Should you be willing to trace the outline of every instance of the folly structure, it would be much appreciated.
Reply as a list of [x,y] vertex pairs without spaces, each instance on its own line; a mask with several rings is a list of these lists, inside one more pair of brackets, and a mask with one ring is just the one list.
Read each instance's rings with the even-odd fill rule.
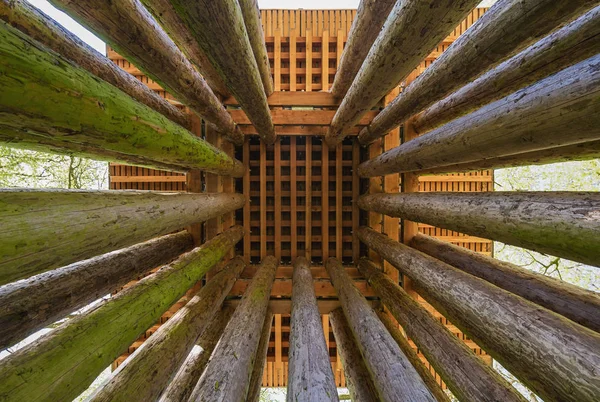
[[287,387],[288,401],[337,401],[337,387],[348,387],[356,401],[448,401],[450,391],[459,401],[525,401],[524,397],[491,367],[493,358],[544,401],[595,401],[600,397],[600,298],[594,293],[492,258],[493,240],[600,267],[600,198],[597,193],[493,192],[493,168],[596,158],[600,155],[600,6],[596,0],[500,0],[490,9],[476,8],[479,1],[362,0],[358,10],[259,10],[255,1],[109,0],[49,0],[107,43],[107,57],[99,54],[24,0],[0,0],[0,141],[13,147],[78,155],[110,161],[110,191],[0,190],[0,343],[4,349],[110,293],[96,308],[86,309],[0,361],[0,401],[70,401],[86,390],[103,370],[111,365],[113,374],[88,397],[94,401],[257,401],[261,387]]

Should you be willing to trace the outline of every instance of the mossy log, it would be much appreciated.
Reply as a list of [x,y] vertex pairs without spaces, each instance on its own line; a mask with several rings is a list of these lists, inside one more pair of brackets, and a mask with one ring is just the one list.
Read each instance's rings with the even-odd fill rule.
[[474,0],[455,0],[432,3],[418,0],[398,1],[390,12],[381,32],[373,44],[334,116],[325,138],[330,146],[334,146],[343,140],[348,129],[352,128],[366,112],[372,108],[395,87],[399,85],[444,38],[448,36],[480,1]]
[[483,279],[499,287],[553,311],[595,331],[600,333],[600,297],[597,293],[542,274],[537,273],[513,264],[495,259],[449,243],[441,241],[431,237],[419,234],[412,239],[410,245],[420,251],[470,274]]
[[452,392],[461,401],[481,402],[505,401],[526,402],[527,400],[492,368],[481,359],[463,342],[445,328],[443,324],[428,312],[402,288],[392,281],[390,277],[385,275],[369,261],[362,259],[358,265],[359,270],[406,332],[408,336],[412,339]]
[[361,227],[358,231],[359,239],[409,278],[422,296],[455,325],[528,387],[545,401],[596,401],[600,386],[600,378],[597,374],[597,369],[600,365],[600,334],[573,322],[553,312],[409,247],[369,228]]
[[67,14],[102,39],[133,64],[198,115],[214,125],[215,129],[236,144],[243,143],[243,137],[229,114],[203,78],[173,41],[158,24],[139,0],[127,1],[97,0],[50,0],[51,4]]
[[[177,13],[199,45],[209,58],[230,91],[239,103],[258,132],[263,141],[270,145],[275,142],[276,136],[260,73],[246,29],[242,12],[237,1],[222,1],[200,0],[192,2],[185,0],[170,0]],[[155,0],[143,0],[150,4]]]
[[265,365],[266,364],[272,325],[274,315],[270,309],[266,315],[264,321],[260,339],[254,364],[248,391],[246,402],[259,402],[263,378],[263,373]]
[[409,118],[475,79],[485,71],[523,49],[584,12],[597,5],[596,0],[575,0],[567,1],[545,0],[499,0],[468,30],[464,33],[436,60],[435,65],[427,69],[413,82],[366,127],[359,134],[360,144],[365,145],[386,134]]
[[110,293],[154,268],[167,263],[193,247],[193,239],[187,231],[158,238],[120,250],[79,262],[0,287],[0,350],[8,347],[50,324],[63,318],[69,314]]
[[351,395],[351,400],[359,402],[375,402],[379,401],[376,390],[364,361],[345,316],[342,308],[338,308],[329,313],[329,318],[333,331],[337,350],[342,361],[347,385]]
[[359,208],[387,215],[424,223],[459,232],[486,238],[591,265],[600,266],[600,193],[587,192],[493,192],[489,193],[437,193],[389,194],[385,193],[366,195],[359,199]]
[[0,399],[7,401],[65,401],[72,400],[88,387],[99,374],[117,357],[122,353],[193,285],[229,252],[234,245],[242,238],[244,231],[242,227],[236,226],[188,253],[105,302],[97,308],[66,322],[51,332],[0,361]]
[[174,193],[170,194],[141,191],[105,191],[25,190],[0,189],[0,213],[3,229],[0,233],[0,254],[3,258],[0,262],[0,284],[4,284],[124,247],[181,229],[187,225],[217,217],[242,207],[244,203],[244,195],[232,193],[198,194]]
[[600,55],[596,55],[504,98],[390,150],[375,158],[359,165],[359,176],[369,177],[402,172],[417,171],[471,162],[599,140],[600,134]]
[[303,257],[297,257],[294,262],[292,285],[293,283],[290,329],[287,392],[286,398],[288,402],[301,401],[338,401],[337,389],[330,360],[328,347],[323,336],[323,328],[317,304],[309,261]]
[[389,15],[392,8],[396,2],[393,0],[362,0],[359,5],[356,15],[349,32],[346,45],[342,54],[330,92],[338,99],[342,99],[346,94],[350,87],[376,39],[380,33],[384,23]]
[[225,402],[245,400],[248,390],[265,317],[267,313],[271,290],[278,264],[277,258],[269,256],[263,260],[250,285],[247,289],[240,304],[236,309],[228,325],[205,370],[197,384],[189,400],[196,401]]
[[0,141],[16,147],[46,151],[50,150],[76,154],[97,159],[113,160],[170,170],[202,169],[207,171],[239,177],[243,175],[244,167],[225,153],[193,135],[188,131],[147,106],[138,102],[112,85],[77,66],[6,23],[0,22]]
[[396,343],[346,272],[344,268],[337,260],[331,258],[326,261],[326,269],[334,286],[357,345],[363,357],[370,374],[378,396],[381,401],[396,401],[400,400],[415,401],[435,401],[435,399],[415,369]]
[[126,402],[135,400],[144,401],[152,401],[157,399],[166,388],[172,376],[178,369],[188,354],[192,349],[198,337],[207,329],[211,319],[220,308],[225,298],[245,266],[242,257],[234,259],[222,270],[208,281],[190,301],[163,325],[126,360],[114,373],[109,381],[97,389],[89,399],[90,402]]

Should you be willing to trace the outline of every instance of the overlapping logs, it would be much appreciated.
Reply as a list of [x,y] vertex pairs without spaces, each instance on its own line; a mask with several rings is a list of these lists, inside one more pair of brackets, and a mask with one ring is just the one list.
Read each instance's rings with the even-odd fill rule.
[[3,257],[0,263],[0,284],[4,284],[130,245],[183,228],[188,224],[206,221],[242,207],[244,203],[244,195],[231,193],[175,194],[165,194],[141,191],[88,191],[0,189],[0,215],[3,229],[0,233],[0,253]]
[[363,357],[380,400],[387,401],[407,400],[414,401],[435,401],[435,399],[414,368],[379,319],[338,261],[332,258],[326,261],[326,269],[336,290],[346,318],[354,336],[358,347]]
[[431,237],[419,234],[412,239],[410,245],[418,250],[446,263],[489,282],[499,287],[551,310],[595,331],[600,333],[600,296],[596,293],[548,276],[536,273],[513,264],[495,259]]
[[588,59],[506,97],[386,152],[360,165],[359,175],[366,177],[402,172],[426,170],[450,165],[477,162],[483,160],[600,140],[600,54]]
[[234,313],[228,325],[205,370],[190,397],[190,401],[240,401],[245,400],[248,391],[255,358],[265,317],[267,313],[271,290],[278,263],[277,259],[271,255],[263,260],[250,285],[247,289],[241,302]]
[[594,401],[600,388],[600,379],[597,374],[597,369],[600,365],[600,335],[561,316],[487,282],[395,241],[369,228],[361,227],[358,231],[359,239],[410,278],[423,297],[527,386],[546,401]]
[[244,231],[242,227],[237,226],[221,234],[199,247],[183,255],[177,260],[118,294],[97,308],[68,321],[53,331],[0,361],[0,399],[7,401],[30,401],[37,400],[60,401],[72,400],[88,387],[99,374],[142,333],[157,321],[161,315],[222,258],[242,238]]
[[334,116],[325,138],[330,146],[334,146],[343,140],[346,131],[357,123],[364,114],[373,107],[408,75],[467,15],[478,4],[477,0],[452,1],[432,3],[415,0],[397,1],[388,18]]
[[365,195],[359,199],[359,207],[367,210],[428,224],[472,235],[486,238],[591,265],[600,266],[600,193],[588,192],[506,192],[474,193],[453,193],[449,193],[377,194]]
[[439,57],[431,68],[427,69],[375,118],[369,126],[364,128],[359,135],[360,144],[365,145],[382,136],[409,118],[478,77],[489,68],[500,62],[516,52],[533,43],[559,26],[598,4],[593,0],[576,0],[565,2],[550,0],[526,0],[517,2],[510,0],[500,0],[493,5],[488,12],[454,42],[452,46]]
[[267,355],[268,351],[272,325],[274,315],[269,309],[265,317],[255,360],[249,386],[248,393],[246,399],[247,402],[259,402],[260,398],[264,368],[267,361]]
[[323,336],[323,328],[317,304],[309,262],[303,257],[297,257],[294,262],[292,302],[290,328],[287,397],[288,401],[338,401],[337,390],[329,357],[328,347]]
[[102,39],[142,71],[201,117],[214,125],[216,130],[237,145],[243,143],[243,136],[219,100],[214,94],[202,76],[196,71],[191,63],[153,18],[149,11],[137,0],[123,1],[101,0],[51,0],[52,4],[69,15]]
[[378,269],[370,261],[362,259],[358,265],[359,270],[375,290],[392,314],[417,346],[457,398],[461,401],[515,401],[526,402],[525,398],[495,371],[476,355],[460,340],[450,332],[435,318],[421,306],[406,292]]

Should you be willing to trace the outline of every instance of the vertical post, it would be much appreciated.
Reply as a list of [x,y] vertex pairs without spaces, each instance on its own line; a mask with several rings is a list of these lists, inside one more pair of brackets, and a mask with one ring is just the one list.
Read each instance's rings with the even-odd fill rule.
[[[313,67],[312,58],[312,48],[313,50],[312,41],[313,37],[312,31],[310,28],[306,30],[306,47],[305,51],[306,69],[306,86],[305,90],[308,92],[312,91],[312,65]],[[308,137],[307,142],[308,144]]]
[[274,91],[281,91],[281,28],[279,27],[274,30]]
[[322,52],[321,65],[322,69],[321,76],[322,88],[321,90],[325,92],[329,90],[329,32],[325,29],[322,34]]
[[297,38],[297,32],[295,28],[290,30],[289,43],[289,67],[290,75],[289,73],[290,81],[290,91],[296,91],[297,81],[296,73],[297,65],[297,48],[296,44]]
[[[419,177],[417,173],[412,172],[402,174],[401,178],[402,182],[402,193],[414,193],[419,192]],[[413,237],[419,233],[418,224],[419,223],[402,219],[402,242],[405,244],[409,244]],[[404,130],[403,143],[405,143],[417,137],[418,135],[413,126],[413,119],[411,118],[404,123],[403,130]],[[414,298],[418,298],[417,292],[414,289],[411,279],[407,276],[403,274],[402,279],[402,284],[404,289]]]

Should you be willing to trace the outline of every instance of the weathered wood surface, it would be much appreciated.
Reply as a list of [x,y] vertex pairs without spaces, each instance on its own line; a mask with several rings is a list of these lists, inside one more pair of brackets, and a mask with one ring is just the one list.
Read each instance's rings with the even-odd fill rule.
[[37,331],[119,288],[132,280],[156,267],[167,263],[193,246],[193,239],[187,231],[158,238],[120,250],[112,252],[79,262],[0,287],[0,350],[9,347]]
[[124,247],[180,229],[191,223],[202,222],[240,208],[244,205],[244,195],[232,193],[202,194],[181,193],[165,194],[141,191],[110,191],[22,190],[2,189],[0,193],[0,213],[3,229],[0,233],[0,253],[3,257],[0,263],[0,284],[4,284]]
[[197,168],[217,173],[242,176],[245,169],[241,164],[152,109],[134,100],[128,95],[48,49],[16,29],[2,22],[0,26],[0,88],[0,141],[15,147],[76,154],[97,159],[119,161],[171,170],[184,170]]
[[356,17],[348,34],[347,42],[339,62],[339,66],[336,72],[335,78],[330,91],[337,99],[342,99],[346,94],[369,52],[373,44],[380,33],[384,23],[389,15],[392,8],[396,2],[393,0],[364,0],[359,3]]
[[299,257],[294,260],[292,304],[290,327],[288,374],[288,381],[286,399],[291,402],[296,401],[338,401],[338,396],[329,356],[329,351],[323,336],[323,327],[321,323],[321,317],[318,311],[309,261],[303,257]]
[[588,192],[491,192],[489,193],[436,193],[390,194],[382,193],[363,196],[359,200],[359,207],[367,210],[429,224],[463,233],[490,239],[591,265],[600,266],[600,193]]
[[391,313],[418,347],[458,400],[475,402],[486,401],[515,401],[526,402],[526,399],[491,367],[487,365],[469,348],[426,310],[403,289],[394,282],[371,262],[363,259],[358,265],[360,271],[374,288],[384,304],[389,308]]
[[271,288],[278,263],[277,259],[271,255],[263,259],[261,266],[254,277],[253,282],[244,295],[241,303],[236,309],[226,329],[205,370],[193,391],[190,400],[195,401],[225,402],[245,400],[247,393],[263,325],[267,311]]
[[326,263],[326,268],[338,294],[343,310],[370,374],[380,400],[387,401],[407,400],[414,401],[436,401],[414,368],[361,294],[352,282],[342,266],[337,260],[330,258]]
[[94,310],[70,320],[46,335],[0,361],[0,399],[7,401],[63,401],[72,400],[85,390],[102,371],[120,354],[124,351],[191,287],[222,258],[243,237],[244,229],[238,225],[197,248],[185,254],[175,261],[108,300]]
[[[276,137],[261,77],[246,29],[241,9],[238,2],[227,1],[223,2],[206,0],[191,2],[183,0],[169,0],[199,45],[207,55],[225,83],[249,117],[263,140],[268,144],[273,144]],[[155,0],[144,0],[149,3]]]
[[535,42],[553,30],[589,9],[597,5],[596,0],[575,0],[566,2],[551,0],[525,0],[516,2],[512,0],[499,0],[469,30],[462,35],[436,60],[435,65],[427,69],[390,104],[378,116],[370,125],[362,130],[359,136],[360,143],[365,145],[382,136],[406,120],[439,100],[472,81],[487,70],[508,57]]
[[401,272],[410,277],[422,296],[508,370],[545,401],[593,401],[597,399],[600,380],[596,371],[600,364],[600,335],[561,316],[487,282],[417,251],[367,227],[361,227],[358,232],[359,239],[391,263]]
[[600,296],[596,293],[548,276],[540,274],[513,264],[495,259],[443,241],[424,235],[417,235],[412,240],[410,245],[420,251],[470,274],[483,279],[499,287],[553,311],[595,331],[600,333]]
[[448,1],[433,3],[416,0],[397,1],[381,31],[374,43],[336,113],[325,138],[330,146],[334,146],[343,140],[346,131],[356,124],[364,113],[373,107],[408,75],[466,16],[478,3],[477,0]]
[[265,365],[267,361],[267,355],[268,351],[273,319],[274,315],[269,308],[265,317],[255,360],[252,373],[247,396],[246,399],[247,402],[259,402],[263,380],[263,373]]
[[94,402],[131,401],[135,400],[146,401],[156,400],[166,388],[172,376],[177,370],[193,347],[198,337],[207,329],[211,319],[219,309],[232,286],[245,266],[244,261],[239,257],[229,262],[226,267],[208,281],[191,300],[163,325],[128,358],[113,374],[109,381],[97,389],[88,399]]
[[359,174],[364,177],[378,176],[399,172],[417,171],[477,161],[593,141],[600,140],[600,55],[596,55],[530,86],[410,141],[360,165]]

